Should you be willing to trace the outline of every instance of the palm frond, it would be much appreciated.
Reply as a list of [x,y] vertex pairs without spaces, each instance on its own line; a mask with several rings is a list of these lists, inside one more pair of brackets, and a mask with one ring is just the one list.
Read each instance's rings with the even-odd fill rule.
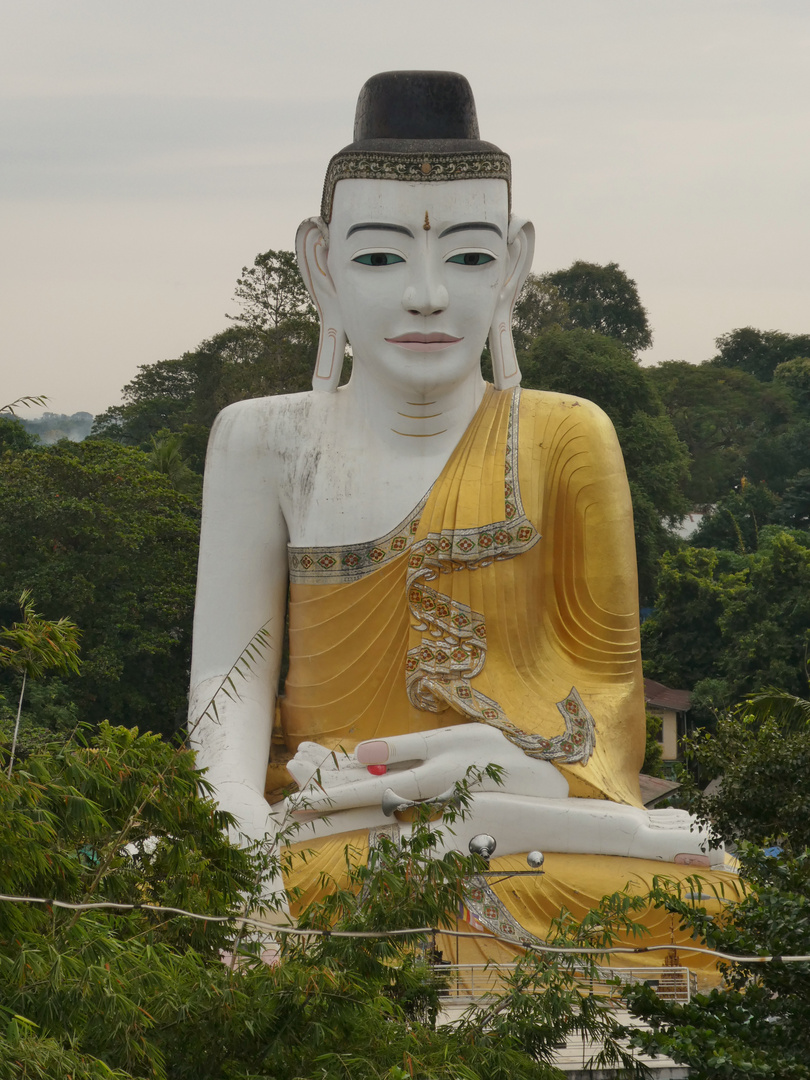
[[35,396],[25,396],[18,398],[6,405],[0,407],[0,415],[7,414],[14,416],[19,408],[37,406],[44,407],[48,400],[47,396]]
[[746,714],[759,721],[774,720],[787,732],[797,733],[810,729],[810,700],[799,697],[773,687],[768,687],[748,697],[744,706]]

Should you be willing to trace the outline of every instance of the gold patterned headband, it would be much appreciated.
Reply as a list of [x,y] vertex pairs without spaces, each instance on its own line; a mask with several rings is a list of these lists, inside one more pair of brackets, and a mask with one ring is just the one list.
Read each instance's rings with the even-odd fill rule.
[[321,217],[328,224],[331,219],[335,187],[341,179],[373,179],[415,182],[440,182],[456,180],[489,179],[501,179],[507,182],[511,206],[511,164],[509,156],[502,152],[428,153],[388,153],[347,151],[335,155],[330,162],[325,179],[321,207]]

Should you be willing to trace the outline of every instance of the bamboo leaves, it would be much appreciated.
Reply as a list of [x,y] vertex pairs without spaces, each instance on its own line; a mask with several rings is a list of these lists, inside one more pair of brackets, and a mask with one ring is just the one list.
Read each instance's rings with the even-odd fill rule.
[[8,767],[9,777],[13,767],[27,677],[38,678],[50,670],[65,673],[78,673],[80,665],[79,654],[79,638],[82,632],[70,618],[64,617],[56,621],[47,620],[35,612],[30,589],[24,589],[19,600],[23,615],[22,621],[16,622],[9,628],[0,630],[0,666],[9,668],[22,675],[22,682]]

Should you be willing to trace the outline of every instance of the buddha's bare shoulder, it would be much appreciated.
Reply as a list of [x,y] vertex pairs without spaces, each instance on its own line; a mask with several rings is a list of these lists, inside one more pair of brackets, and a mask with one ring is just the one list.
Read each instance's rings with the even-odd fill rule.
[[212,428],[209,446],[220,451],[237,451],[272,450],[311,440],[317,434],[334,411],[336,395],[308,392],[248,399],[230,404],[219,413]]

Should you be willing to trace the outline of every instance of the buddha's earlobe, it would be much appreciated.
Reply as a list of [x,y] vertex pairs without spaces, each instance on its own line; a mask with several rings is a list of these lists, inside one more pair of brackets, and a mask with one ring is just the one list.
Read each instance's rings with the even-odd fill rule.
[[534,251],[535,234],[533,225],[527,221],[511,217],[508,232],[508,275],[499,297],[489,335],[489,343],[495,388],[500,390],[520,385],[521,377],[512,335],[512,318],[514,306],[521,288],[531,268]]
[[320,327],[319,346],[312,384],[315,391],[336,392],[339,383],[347,340],[336,292],[327,264],[328,240],[328,228],[321,218],[310,218],[304,220],[298,228],[296,236],[296,252],[300,272],[319,315]]

